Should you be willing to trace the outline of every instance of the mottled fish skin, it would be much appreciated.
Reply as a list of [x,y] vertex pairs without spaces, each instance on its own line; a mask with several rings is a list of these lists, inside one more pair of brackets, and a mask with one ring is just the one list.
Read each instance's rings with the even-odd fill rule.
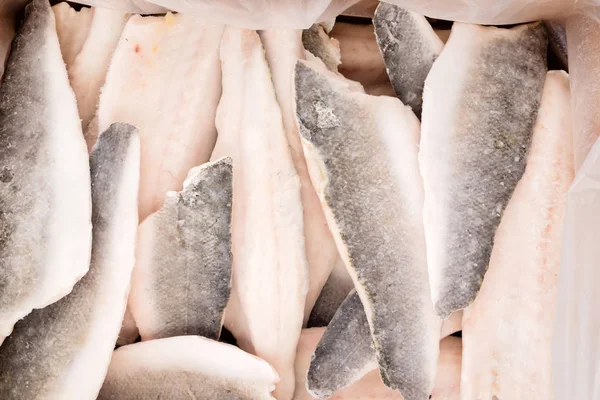
[[140,332],[142,340],[147,340],[185,335],[198,335],[217,340],[220,334],[224,312],[230,293],[232,259],[231,250],[232,166],[232,158],[223,158],[192,169],[185,182],[183,192],[169,192],[163,207],[144,221],[138,230],[137,263],[133,275],[129,305]]
[[523,173],[546,73],[546,31],[540,23],[506,29],[455,23],[452,34],[442,53],[434,64],[425,84],[422,135],[419,157],[425,190],[424,219],[432,297],[437,314],[443,318],[469,305],[477,295],[489,262],[495,232],[504,209]]
[[[312,395],[321,398],[325,398],[351,385],[373,370],[377,368],[376,354],[373,347],[367,318],[358,294],[352,290],[333,317],[326,330],[313,355],[307,378],[307,388]],[[453,315],[441,325],[440,340],[461,329],[462,311]]]
[[543,21],[547,31],[550,48],[560,63],[560,66],[564,69],[568,71],[568,62],[567,39],[566,27],[564,21],[551,20],[553,21]]
[[0,340],[9,335],[15,322],[36,308],[41,308],[58,300],[69,293],[74,285],[89,269],[91,242],[91,203],[89,163],[73,93],[70,87],[61,54],[55,28],[54,16],[47,0],[34,0],[27,8],[24,22],[14,41],[0,91]]
[[310,28],[302,31],[302,43],[305,49],[316,57],[320,58],[329,70],[337,72],[338,65],[341,65],[341,58],[338,40],[329,37],[324,28],[321,24],[313,24]]
[[90,157],[92,185],[93,215],[93,249],[89,272],[76,284],[71,293],[57,302],[33,312],[16,324],[13,332],[0,347],[0,398],[8,400],[61,399],[95,400],[108,367],[125,308],[130,276],[134,261],[135,236],[137,228],[137,185],[139,174],[139,140],[136,128],[126,124],[115,124],[102,134]]
[[373,21],[376,38],[386,67],[387,72],[397,97],[406,105],[410,106],[419,118],[421,114],[423,99],[423,91],[425,80],[435,60],[441,52],[444,45],[424,16],[401,8],[395,5],[381,2],[376,10]]
[[277,373],[268,363],[233,346],[197,336],[182,336],[155,340],[124,346],[114,352],[107,375],[97,400],[158,400],[163,399],[182,400],[186,399],[245,400],[274,400],[270,394],[278,379]]
[[333,393],[350,385],[361,378],[370,371],[378,367],[368,322],[361,301],[356,291],[352,290],[333,317],[313,355],[307,377],[307,388],[310,394],[318,398],[329,398]]
[[[407,400],[428,398],[432,389],[438,353],[439,321],[434,314],[429,294],[424,235],[421,221],[422,189],[417,160],[419,122],[410,109],[394,98],[369,96],[349,89],[348,84],[320,73],[305,62],[298,61],[295,75],[296,111],[311,178],[324,206],[326,216],[341,255],[352,277],[366,311],[383,379],[387,386],[398,389]],[[390,147],[396,149],[394,153],[389,152]]]

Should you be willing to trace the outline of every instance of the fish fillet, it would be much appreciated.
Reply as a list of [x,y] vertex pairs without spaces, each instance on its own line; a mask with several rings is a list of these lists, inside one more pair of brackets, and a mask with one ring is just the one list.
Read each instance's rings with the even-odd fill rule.
[[64,61],[68,68],[73,62],[81,50],[87,38],[91,25],[95,10],[94,8],[82,7],[80,11],[74,10],[66,1],[52,6],[56,21],[56,30],[60,44],[61,52]]
[[130,308],[138,327],[142,340],[146,340],[186,335],[199,335],[215,340],[219,338],[225,307],[229,298],[231,275],[231,218],[232,196],[232,162],[229,157],[191,169],[182,192],[169,192],[162,208],[147,218],[139,227],[137,245],[136,267],[133,274],[130,298]]
[[302,42],[305,49],[315,56],[322,60],[325,65],[329,70],[337,72],[338,67],[341,63],[341,56],[338,41],[329,37],[321,24],[313,24],[310,28],[302,31]]
[[[376,354],[373,347],[367,319],[360,298],[353,290],[345,300],[335,314],[314,353],[308,373],[307,382],[307,388],[315,397],[322,398],[330,396],[334,393],[353,384],[371,371],[377,368]],[[454,314],[442,323],[440,339],[442,339],[460,330],[462,323],[462,311]]]
[[70,294],[53,304],[32,313],[17,323],[13,332],[0,347],[0,398],[7,400],[64,399],[92,400],[96,398],[106,374],[125,308],[131,273],[134,263],[134,250],[137,225],[137,189],[139,177],[139,140],[136,128],[126,124],[115,124],[102,134],[90,157],[94,225],[91,263],[89,271],[75,286]]
[[397,97],[406,105],[410,106],[418,117],[421,117],[423,90],[425,80],[435,60],[441,52],[444,45],[424,16],[401,8],[392,4],[380,3],[373,18],[374,29],[378,45],[384,60],[387,72]]
[[[461,339],[450,337],[440,341],[440,354],[438,362],[435,384],[432,393],[431,400],[460,400]],[[389,399],[403,400],[402,396],[396,391],[391,390],[383,384],[378,370],[374,369],[348,387],[335,392],[329,399],[334,400],[359,400],[376,399],[380,400]],[[311,360],[311,356],[314,352],[326,329],[324,328],[303,329],[298,348],[296,362],[296,377],[297,385],[294,400],[310,400],[314,399],[306,389],[305,381]]]
[[211,159],[232,156],[234,179],[232,221],[232,241],[233,263],[231,298],[226,310],[225,326],[235,336],[240,347],[264,359],[276,368],[281,378],[275,393],[278,400],[290,399],[294,390],[294,377],[293,366],[296,346],[302,326],[305,298],[308,288],[308,273],[305,253],[303,219],[299,179],[295,169],[279,107],[261,42],[256,32],[226,27],[221,44],[221,60],[223,72],[223,93],[218,108],[216,120],[219,136]]
[[463,335],[464,349],[464,366],[462,374],[463,399],[532,399],[554,399],[551,369],[552,359],[551,344],[556,305],[558,275],[561,253],[561,242],[567,193],[574,176],[569,80],[566,72],[552,71],[548,73],[525,171],[508,204],[496,234],[490,264],[479,295],[472,305],[465,310]]
[[425,191],[424,217],[429,273],[433,301],[437,314],[443,318],[469,305],[476,296],[488,266],[494,235],[504,209],[525,169],[526,158],[537,113],[546,71],[546,33],[540,22],[511,29],[496,28],[455,23],[449,40],[425,81],[422,133],[419,158]]
[[341,64],[338,71],[347,78],[361,83],[367,94],[395,96],[395,93],[392,87],[375,37],[373,25],[360,25],[341,22],[337,22],[330,34],[334,38],[338,40],[341,54]]
[[[80,117],[82,121],[82,127],[85,132],[96,111],[101,88],[104,84],[113,53],[118,43],[129,15],[117,10],[113,10],[105,8],[95,8],[93,14],[86,39],[81,49],[72,62],[66,62],[71,84],[76,96]],[[90,141],[87,146],[90,151],[94,143]]]
[[97,400],[183,399],[273,400],[270,394],[278,379],[277,373],[268,363],[233,346],[197,336],[182,336],[153,340],[122,347],[114,351],[106,379]]
[[75,98],[69,84],[56,33],[54,16],[47,0],[34,0],[27,8],[24,22],[14,40],[0,91],[0,159],[3,166],[0,172],[0,195],[2,211],[0,221],[0,340],[9,335],[15,323],[36,308],[42,308],[58,300],[69,293],[77,281],[88,271],[91,246],[91,203],[89,162],[77,113]]
[[305,50],[302,44],[302,31],[294,30],[266,30],[259,33],[266,54],[266,58],[271,71],[274,89],[280,106],[285,131],[293,162],[300,180],[304,222],[304,234],[306,253],[309,271],[309,286],[304,309],[304,324],[308,319],[312,309],[335,264],[339,261],[339,255],[325,219],[319,200],[310,180],[304,156],[294,112],[293,83],[293,73],[296,60],[305,58]]
[[319,195],[339,250],[353,280],[366,312],[384,382],[389,386],[400,391],[406,399],[427,399],[432,389],[438,352],[439,322],[433,311],[428,281],[424,238],[421,215],[422,189],[417,160],[419,122],[410,109],[394,98],[370,96],[348,88],[349,84],[320,73],[308,63],[299,61],[296,67],[295,84],[296,110],[311,179]]
[[[168,14],[162,17],[150,17],[134,16],[128,21],[115,51],[99,101],[98,116],[99,131],[104,131],[112,122],[126,122],[139,127],[141,146],[141,167],[139,216],[141,221],[161,207],[168,191],[182,189],[183,181],[190,169],[208,160],[216,139],[216,129],[214,123],[216,108],[221,92],[221,76],[218,53],[223,26],[200,24],[188,16]],[[96,138],[88,137],[88,143],[93,143]]]

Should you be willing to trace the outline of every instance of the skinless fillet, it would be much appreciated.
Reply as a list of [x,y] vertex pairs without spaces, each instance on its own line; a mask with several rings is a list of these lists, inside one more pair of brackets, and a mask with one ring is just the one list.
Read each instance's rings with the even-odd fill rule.
[[[440,354],[438,362],[435,384],[432,393],[431,400],[460,400],[461,339],[449,337],[440,341]],[[385,386],[382,381],[378,370],[373,369],[353,384],[336,392],[328,400],[359,400],[376,399],[381,400],[388,399],[403,400],[402,396],[397,392]],[[326,328],[303,329],[298,348],[296,362],[296,377],[297,385],[294,400],[310,400],[314,399],[307,390],[305,381],[311,360],[311,356],[324,333]]]
[[96,9],[86,7],[82,7],[80,11],[74,10],[66,1],[52,6],[56,21],[56,29],[64,62],[66,63],[67,70],[81,50],[87,38],[93,16]]
[[574,176],[569,84],[567,73],[552,70],[548,73],[524,175],[517,185],[496,233],[490,264],[479,295],[473,304],[465,310],[463,335],[464,347],[464,367],[462,373],[462,399],[514,399],[554,399],[551,369],[552,359],[551,344],[556,305],[558,276],[561,253],[561,242],[567,193]]
[[89,272],[76,284],[71,293],[59,301],[40,310],[35,310],[23,320],[17,323],[13,332],[0,348],[0,398],[20,400],[32,399],[95,399],[104,379],[119,330],[129,288],[129,281],[134,263],[134,250],[137,225],[137,189],[139,177],[139,139],[135,127],[125,124],[115,124],[102,134],[90,157],[92,183],[93,219],[94,224],[91,266]]
[[[307,378],[307,388],[315,397],[324,398],[351,385],[373,370],[377,368],[377,360],[370,333],[368,322],[360,299],[356,291],[351,292],[335,314],[313,355]],[[454,314],[442,324],[440,338],[442,339],[461,329],[462,321],[462,311]]]
[[342,260],[339,258],[321,292],[311,312],[307,327],[320,327],[328,325],[336,312],[354,286],[352,279],[348,273]]
[[297,115],[311,179],[319,195],[339,250],[352,277],[365,309],[384,382],[402,393],[406,399],[427,399],[432,389],[438,350],[440,320],[434,314],[430,297],[421,214],[422,189],[417,160],[419,122],[410,109],[394,98],[370,96],[350,89],[348,83],[319,72],[305,62],[299,61],[296,67],[295,90]]
[[[218,53],[223,26],[200,24],[188,16],[168,14],[162,17],[148,17],[134,16],[128,21],[115,51],[99,101],[98,122],[100,132],[116,121],[131,123],[139,128],[141,144],[141,168],[139,216],[141,221],[161,207],[168,191],[182,189],[183,181],[190,169],[208,160],[216,139],[216,129],[214,123],[216,108],[221,92],[221,76]],[[88,137],[88,143],[94,142],[96,138]]]
[[0,221],[0,341],[12,331],[14,323],[35,309],[44,307],[67,295],[89,268],[91,241],[91,206],[89,162],[77,113],[75,98],[69,85],[57,38],[53,13],[47,0],[34,0],[27,8],[25,20],[13,43],[0,92],[0,195],[2,211]]
[[267,62],[270,68],[272,81],[280,108],[288,144],[294,165],[300,180],[303,211],[305,248],[309,271],[309,287],[304,308],[304,324],[308,319],[312,309],[335,264],[339,262],[339,255],[325,219],[318,197],[311,183],[303,153],[294,112],[293,83],[293,72],[296,61],[305,57],[305,51],[302,44],[302,32],[295,30],[267,30],[259,32],[261,41],[265,50]]
[[221,58],[223,73],[223,92],[217,112],[218,139],[212,158],[230,156],[234,159],[233,171],[234,177],[232,223],[233,276],[231,298],[226,310],[225,326],[236,338],[241,348],[259,356],[275,367],[281,378],[274,395],[280,400],[291,399],[294,389],[294,377],[293,366],[296,347],[302,326],[305,298],[308,288],[308,274],[304,243],[303,217],[300,191],[301,187],[287,140],[280,110],[259,36],[256,32],[227,27],[221,43]]
[[277,373],[268,363],[233,346],[197,336],[181,336],[127,345],[114,351],[106,379],[97,400],[184,399],[273,400],[270,394],[278,380]]
[[397,97],[406,105],[410,106],[418,117],[421,117],[423,88],[425,80],[435,60],[439,55],[444,45],[424,16],[401,8],[392,4],[380,3],[375,13],[373,20],[377,41],[386,66],[387,72]]
[[361,83],[367,94],[396,96],[392,87],[375,37],[373,25],[358,25],[340,22],[337,22],[330,34],[334,38],[338,40],[340,48],[342,64],[339,67],[339,72],[347,78]]
[[433,302],[438,315],[443,318],[471,304],[478,292],[489,262],[495,232],[506,204],[523,173],[539,104],[546,71],[546,32],[540,23],[519,26],[512,29],[485,27],[455,23],[449,40],[441,54],[434,64],[425,82],[422,133],[419,158],[425,190],[424,218],[427,243],[427,255]]
[[193,334],[216,340],[220,334],[225,307],[229,299],[231,275],[231,218],[232,196],[232,159],[226,158],[191,169],[182,192],[169,192],[162,208],[147,218],[139,227],[137,245],[136,267],[133,274],[130,301],[130,308],[138,327],[142,340],[146,340]]

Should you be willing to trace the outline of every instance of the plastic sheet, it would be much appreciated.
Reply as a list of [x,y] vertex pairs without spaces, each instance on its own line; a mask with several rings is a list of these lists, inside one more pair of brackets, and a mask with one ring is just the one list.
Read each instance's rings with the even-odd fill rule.
[[597,286],[600,281],[600,247],[597,242],[600,235],[600,140],[597,140],[571,186],[568,196],[560,273],[559,280],[557,316],[553,340],[553,375],[557,400],[569,400],[573,399],[590,400],[600,398],[600,376],[599,372],[600,348],[600,314],[596,307],[600,302],[600,291]]

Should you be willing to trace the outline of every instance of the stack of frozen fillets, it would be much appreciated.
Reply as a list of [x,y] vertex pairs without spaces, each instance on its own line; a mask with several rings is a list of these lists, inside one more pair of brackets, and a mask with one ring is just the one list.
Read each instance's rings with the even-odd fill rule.
[[[16,0],[3,6],[0,51],[7,54],[0,90],[0,386],[0,399],[350,399],[461,400],[551,399],[555,397],[552,378],[552,340],[567,193],[582,153],[574,146],[568,73],[547,67],[566,68],[565,37],[561,24],[534,22],[507,28],[454,22],[450,33],[419,14],[385,2],[378,5],[372,18],[357,24],[355,17],[299,29],[250,30],[253,26],[201,17],[192,9],[173,13],[158,6],[132,0],[115,8],[78,7],[33,0],[19,16],[27,0]],[[331,17],[345,8],[331,3]]]

